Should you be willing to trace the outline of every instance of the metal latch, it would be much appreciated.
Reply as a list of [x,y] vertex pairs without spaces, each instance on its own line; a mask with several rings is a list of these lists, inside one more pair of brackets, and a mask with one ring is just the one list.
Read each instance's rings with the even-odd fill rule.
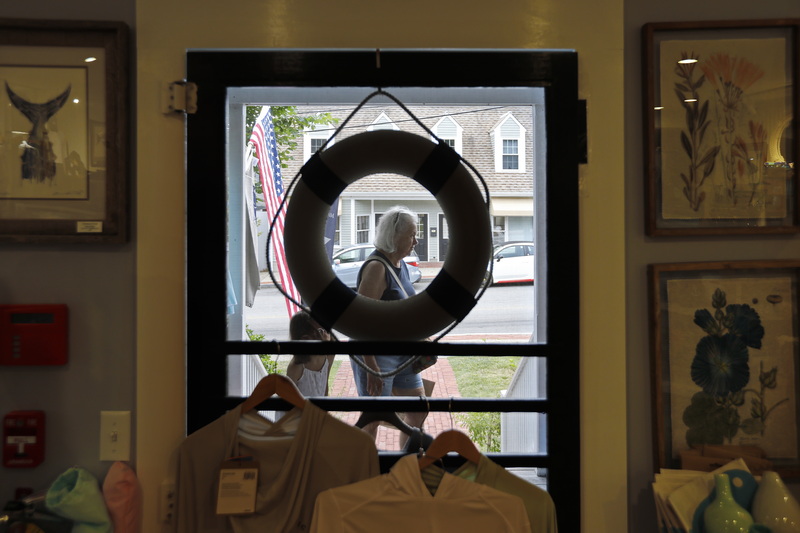
[[170,82],[165,88],[162,104],[162,113],[167,114],[178,113],[193,114],[197,112],[197,84],[185,80]]

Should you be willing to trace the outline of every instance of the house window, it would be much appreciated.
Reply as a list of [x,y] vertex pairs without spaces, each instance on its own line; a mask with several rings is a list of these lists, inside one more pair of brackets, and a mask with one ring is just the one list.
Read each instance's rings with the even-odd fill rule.
[[325,139],[317,138],[311,138],[310,141],[310,150],[311,154],[315,153],[324,145]]
[[369,243],[369,231],[370,233],[369,221],[370,217],[367,215],[358,215],[356,218],[356,244]]
[[320,149],[327,141],[329,146],[333,144],[335,138],[328,142],[329,137],[330,137],[335,129],[327,126],[321,126],[319,130],[315,129],[310,129],[306,130],[303,136],[303,162],[307,161],[310,157]]
[[[519,165],[504,173],[525,172],[525,158],[540,154],[547,170],[531,188],[541,216],[531,224],[536,238],[536,283],[518,287],[490,287],[472,312],[490,297],[526,290],[518,311],[528,313],[522,322],[532,330],[523,340],[485,340],[484,335],[467,335],[451,341],[414,343],[413,353],[439,356],[469,374],[470,362],[526,372],[525,378],[510,379],[502,386],[452,396],[444,383],[437,383],[429,398],[331,397],[314,399],[315,404],[345,419],[360,412],[410,411],[427,412],[430,420],[425,429],[435,432],[441,417],[473,438],[493,461],[541,480],[557,505],[560,530],[580,532],[580,434],[579,354],[578,279],[577,191],[578,160],[570,146],[577,136],[577,53],[556,51],[382,51],[382,69],[371,74],[361,67],[374,59],[374,52],[330,51],[235,51],[224,54],[192,50],[187,53],[187,76],[203,88],[208,97],[187,125],[187,183],[203,183],[204,187],[192,187],[187,193],[187,367],[187,431],[194,432],[239,404],[255,387],[242,370],[246,361],[265,371],[261,354],[267,354],[279,369],[290,353],[317,353],[395,355],[397,342],[352,339],[338,343],[293,342],[258,323],[258,314],[247,315],[249,243],[246,238],[242,172],[246,133],[244,106],[251,105],[287,106],[343,102],[354,107],[380,85],[407,104],[445,107],[467,102],[485,102],[477,112],[492,117],[479,139],[485,158],[466,157],[488,175],[502,166],[503,139],[517,140]],[[369,242],[371,216],[399,202],[385,186],[351,199],[350,211],[340,219],[345,230],[360,232],[358,242]],[[287,324],[285,297],[262,286],[255,299],[273,298],[266,315],[280,315]],[[436,245],[441,256],[459,228],[439,220]],[[387,115],[359,122],[360,131],[385,127],[402,130]],[[381,453],[381,466],[386,471],[397,459],[399,448]],[[542,118],[538,123],[506,110],[516,106]],[[266,400],[261,406],[267,410],[286,407],[279,399]],[[245,332],[256,327],[266,340],[255,342]],[[470,64],[470,69],[441,69],[445,64]],[[413,211],[422,195],[403,199]],[[289,192],[294,173],[284,172],[284,185]],[[241,72],[247,72],[252,87],[241,87]],[[535,395],[522,381],[534,377]],[[470,327],[472,314],[453,329]],[[259,232],[269,233],[269,221]],[[369,105],[359,111],[370,114]]]
[[503,139],[502,154],[502,166],[503,170],[519,170],[519,141],[516,139]]
[[506,241],[506,217],[502,216],[492,216],[493,224],[492,222],[493,236],[493,244],[496,245],[502,243]]
[[507,113],[491,133],[493,141],[495,158],[495,170],[499,172],[521,172],[525,171],[525,136],[526,130],[513,114]]

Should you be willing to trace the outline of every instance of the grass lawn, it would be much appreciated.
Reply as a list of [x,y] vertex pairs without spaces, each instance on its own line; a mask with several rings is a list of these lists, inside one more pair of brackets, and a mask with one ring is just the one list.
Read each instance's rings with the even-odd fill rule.
[[500,391],[508,388],[513,374],[520,360],[520,356],[500,357],[466,357],[450,356],[448,358],[455,375],[461,397],[470,398],[496,398],[500,396]]
[[335,377],[342,362],[341,360],[334,360],[330,370],[328,382],[328,387],[329,391],[333,391],[333,385]]
[[[500,396],[500,391],[508,388],[515,370],[521,357],[462,357],[452,356],[448,358],[453,369],[461,397],[470,398],[496,398]],[[465,427],[470,438],[482,453],[500,452],[501,444],[501,418],[499,412],[464,412],[453,415]]]

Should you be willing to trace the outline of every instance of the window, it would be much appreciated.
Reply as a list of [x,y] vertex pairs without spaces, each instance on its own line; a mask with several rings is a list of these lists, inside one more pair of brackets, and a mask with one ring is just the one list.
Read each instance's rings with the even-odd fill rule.
[[355,249],[343,253],[336,257],[344,264],[356,262],[363,260],[363,249]]
[[310,152],[312,155],[318,151],[323,145],[325,141],[324,139],[318,138],[310,138]]
[[492,132],[492,136],[495,149],[495,162],[496,170],[502,172],[521,172],[525,171],[525,136],[526,130],[518,120],[509,112]]
[[497,245],[506,241],[506,217],[502,216],[493,216],[493,244]]
[[[374,63],[374,51],[247,51],[187,53],[187,75],[206,95],[197,113],[187,119],[187,183],[204,183],[187,189],[187,428],[196,431],[242,401],[255,384],[246,382],[242,361],[257,361],[259,354],[321,353],[394,355],[401,353],[434,354],[461,365],[493,361],[514,369],[513,386],[522,380],[520,370],[538,381],[538,394],[517,396],[510,390],[442,398],[442,383],[429,399],[328,397],[314,400],[320,407],[343,417],[366,411],[421,411],[455,421],[468,431],[469,418],[501,429],[490,433],[490,446],[503,451],[486,452],[496,463],[542,479],[557,505],[560,530],[580,532],[578,342],[575,309],[579,308],[577,274],[578,270],[577,151],[577,57],[574,52],[500,51],[384,51],[380,73],[363,66]],[[260,327],[246,311],[247,264],[246,228],[250,218],[244,206],[243,172],[246,105],[356,105],[379,85],[408,105],[473,106],[475,101],[486,102],[478,112],[496,114],[492,124],[480,133],[487,155],[485,180],[495,180],[502,173],[516,191],[523,182],[537,205],[532,230],[536,244],[536,283],[509,288],[509,284],[488,288],[476,308],[491,297],[500,301],[495,308],[517,313],[512,317],[532,330],[529,338],[512,342],[465,335],[454,341],[406,343],[352,340],[340,343],[298,343],[267,333],[262,341],[250,341],[245,330]],[[383,189],[353,197],[342,205],[341,225],[369,234],[369,218],[396,203],[390,192]],[[442,212],[413,205],[414,196],[406,198],[414,211],[430,213],[438,227],[439,255],[445,257],[448,237],[459,230],[433,214]],[[517,140],[518,169],[501,169],[503,140]],[[381,454],[382,467],[387,470],[399,455],[388,450]],[[465,149],[469,129],[459,114],[467,161],[479,161]],[[440,69],[441,64],[470,64],[470,69]],[[268,409],[284,407],[280,400],[269,400],[262,405]],[[287,170],[282,177],[287,190],[295,175]],[[456,327],[470,329],[471,314]],[[278,299],[272,314],[286,313]],[[393,129],[402,129],[400,120],[390,123]],[[526,109],[532,118],[519,118]],[[514,106],[513,114],[499,111]],[[267,234],[269,224],[258,231]]]
[[359,215],[356,219],[356,244],[369,243],[369,234],[370,230],[369,223],[369,215]]
[[[303,161],[305,162],[325,144],[334,131],[334,127],[324,127],[324,126],[319,129],[315,128],[311,128],[306,131],[303,137]],[[333,143],[333,139],[329,144],[329,145]]]
[[525,248],[519,245],[511,246],[506,248],[499,254],[503,257],[521,257],[526,255]]
[[502,170],[519,170],[519,141],[516,139],[503,139],[502,166]]

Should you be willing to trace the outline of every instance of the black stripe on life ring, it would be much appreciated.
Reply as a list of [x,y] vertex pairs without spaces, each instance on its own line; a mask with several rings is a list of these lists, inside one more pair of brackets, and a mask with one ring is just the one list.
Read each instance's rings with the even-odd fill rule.
[[328,205],[332,205],[346,187],[348,185],[340,179],[325,163],[320,156],[318,151],[306,162],[301,171],[302,179],[306,186]]
[[446,270],[442,269],[426,289],[425,293],[429,296],[457,321],[459,322],[468,315],[471,310],[477,303],[472,294],[450,275]]
[[330,282],[311,306],[311,314],[318,323],[325,329],[330,330],[342,314],[356,297],[356,293],[350,289],[336,277]]
[[461,160],[457,153],[445,143],[440,142],[431,152],[415,174],[413,179],[425,187],[432,195],[436,196],[441,188],[454,171],[456,167],[460,164]]

